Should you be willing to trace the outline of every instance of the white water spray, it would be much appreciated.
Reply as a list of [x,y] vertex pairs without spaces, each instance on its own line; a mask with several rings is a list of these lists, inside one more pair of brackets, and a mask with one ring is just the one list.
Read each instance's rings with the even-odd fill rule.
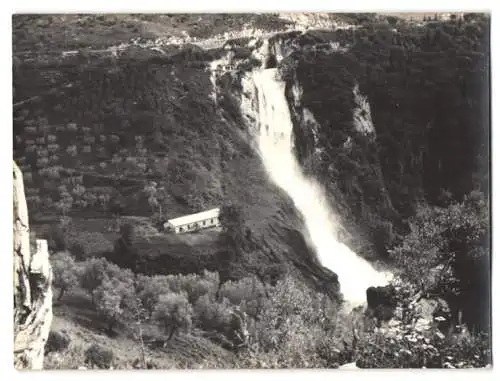
[[242,82],[244,92],[250,99],[242,98],[242,106],[244,114],[254,114],[258,130],[258,147],[265,167],[271,179],[289,195],[304,218],[307,231],[312,245],[315,250],[322,265],[337,273],[344,298],[351,304],[356,305],[363,304],[366,299],[366,289],[371,286],[378,286],[387,284],[391,276],[377,271],[366,261],[337,240],[338,225],[322,188],[313,180],[305,176],[293,152],[293,129],[289,107],[285,95],[285,84],[278,78],[276,69],[267,69],[250,73]]

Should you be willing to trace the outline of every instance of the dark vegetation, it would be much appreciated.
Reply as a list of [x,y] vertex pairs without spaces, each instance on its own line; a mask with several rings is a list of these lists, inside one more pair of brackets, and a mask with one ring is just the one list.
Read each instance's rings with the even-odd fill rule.
[[[103,49],[139,36],[146,38],[181,36],[181,31],[186,31],[190,36],[198,38],[207,38],[227,32],[242,29],[246,23],[259,29],[277,30],[284,29],[289,23],[272,14],[220,14],[215,13],[207,14],[102,14],[30,15],[13,15],[13,33],[14,51],[23,52],[35,49],[43,52],[66,49],[67,50],[89,48],[94,50]],[[79,35],[79,39],[74,39],[75,35]]]
[[[72,320],[88,330],[84,336],[107,338],[78,348],[73,334],[68,342],[64,333],[53,333],[46,352],[63,352],[68,360],[50,359],[51,367],[188,367],[333,367],[355,360],[360,367],[482,367],[490,361],[489,132],[489,19],[482,15],[468,15],[445,22],[430,21],[422,28],[394,16],[378,17],[368,14],[344,14],[338,17],[362,26],[358,29],[286,34],[295,51],[281,63],[271,59],[267,65],[278,67],[285,77],[291,106],[292,86],[299,84],[303,92],[300,104],[293,107],[297,152],[305,170],[325,187],[348,234],[345,242],[360,255],[382,260],[394,268],[407,290],[396,287],[396,299],[369,296],[368,313],[341,310],[337,276],[321,267],[300,233],[302,224],[289,199],[270,184],[243,125],[237,97],[240,90],[238,75],[256,65],[244,39],[232,41],[239,64],[236,74],[227,74],[218,80],[218,105],[213,104],[207,63],[223,53],[218,48],[207,52],[195,45],[171,46],[165,54],[134,47],[115,57],[92,52],[137,36],[152,37],[184,29],[201,38],[237,28],[247,21],[275,30],[285,26],[272,15],[122,15],[14,16],[14,86],[14,157],[23,171],[33,231],[49,241],[54,277],[57,318]],[[471,333],[460,330],[417,332],[408,298],[415,293],[444,299],[450,308],[447,325],[466,323]],[[178,237],[158,231],[165,219],[222,205],[222,230]],[[359,109],[363,120],[369,120],[364,97],[370,106],[375,133],[364,134],[353,127],[353,110]],[[131,339],[136,358],[124,364],[113,353]],[[400,325],[390,337],[374,328],[395,315]],[[319,145],[302,115],[305,107],[318,122]],[[80,49],[75,57],[61,58],[50,51]],[[331,41],[350,48],[346,53],[332,52]],[[156,363],[153,352],[173,360],[173,364]],[[80,42],[68,38],[79,32]],[[114,342],[113,350],[102,347]]]
[[[211,89],[208,72],[190,65],[194,60],[211,60],[210,53],[201,53],[199,49],[189,47],[177,53],[170,62],[155,61],[155,53],[145,53],[141,56],[128,52],[116,60],[105,58],[83,58],[54,59],[52,63],[24,62],[15,68],[14,79],[17,100],[28,99],[41,91],[44,95],[38,100],[14,109],[14,156],[24,171],[29,209],[36,212],[33,221],[51,216],[75,221],[85,218],[109,218],[109,227],[89,235],[90,226],[67,228],[67,245],[53,235],[51,246],[65,247],[81,257],[98,252],[109,257],[109,252],[128,251],[113,248],[121,218],[132,215],[157,218],[160,205],[164,220],[226,203],[234,202],[242,206],[243,219],[257,245],[243,255],[238,277],[248,271],[254,261],[264,264],[299,262],[308,250],[304,241],[292,245],[278,237],[293,234],[300,238],[298,218],[291,207],[283,215],[281,207],[289,202],[268,181],[259,159],[250,147],[246,133],[237,123],[238,111],[217,110],[209,96]],[[137,266],[144,272],[175,273],[199,272],[204,268],[215,268],[214,255],[217,250],[214,245],[193,249],[180,242],[151,238],[141,239],[134,246],[142,259]],[[161,197],[150,198],[151,181],[163,190]],[[197,250],[201,255],[188,255]],[[246,177],[238,176],[244,170]],[[273,224],[273,230],[265,228]],[[121,257],[116,263],[123,264]]]
[[52,352],[62,352],[68,348],[71,342],[71,340],[67,334],[63,332],[57,331],[50,331],[47,341],[45,345],[45,354]]
[[[489,302],[490,257],[489,252],[489,137],[490,125],[489,96],[489,18],[483,15],[467,15],[446,22],[430,21],[425,28],[399,22],[397,33],[389,26],[369,24],[355,31],[313,32],[305,34],[297,43],[304,48],[287,58],[285,73],[290,91],[295,79],[303,89],[302,103],[295,111],[299,154],[306,168],[329,188],[339,212],[351,227],[373,245],[368,251],[375,252],[378,258],[387,257],[388,249],[404,245],[414,231],[411,227],[423,208],[432,215],[432,228],[437,229],[443,244],[449,245],[438,250],[442,258],[432,263],[454,266],[454,273],[463,285],[456,302],[470,314],[466,317],[468,323],[488,330]],[[367,136],[353,128],[353,109],[359,107],[359,98],[352,90],[359,85],[359,92],[368,98],[375,134]],[[302,107],[311,111],[319,124],[320,147],[310,146],[311,136],[299,126]],[[307,48],[327,41],[333,41],[352,46],[347,53],[330,53]],[[434,214],[455,215],[457,209],[462,210],[464,218],[452,226]],[[424,251],[417,249],[415,255],[428,260]],[[462,273],[463,265],[475,270],[468,274]],[[472,207],[471,200],[475,200],[482,206]],[[425,241],[422,234],[416,241]],[[319,147],[322,153],[312,153]]]
[[[162,368],[167,367],[196,368],[200,366],[227,368],[260,368],[321,367],[335,368],[347,362],[355,361],[359,367],[387,367],[394,368],[423,367],[482,367],[490,361],[489,341],[482,336],[456,332],[444,336],[436,327],[424,332],[411,329],[411,320],[419,315],[410,305],[403,308],[402,326],[395,327],[390,337],[375,329],[378,319],[356,310],[348,314],[323,293],[314,291],[291,274],[281,274],[272,284],[250,275],[237,281],[226,281],[221,285],[218,273],[205,271],[201,274],[148,276],[136,275],[102,259],[89,259],[75,263],[67,262],[66,273],[75,273],[77,281],[65,297],[65,304],[55,307],[57,319],[70,317],[68,306],[82,298],[86,299],[85,312],[79,312],[70,318],[79,323],[85,315],[91,316],[85,336],[78,331],[70,333],[72,339],[67,348],[68,334],[54,330],[47,346],[47,353],[58,351],[63,357],[59,360],[47,357],[48,367],[75,368],[84,365],[91,368]],[[406,291],[396,284],[398,298],[390,300],[394,309],[402,308],[401,297]],[[127,348],[127,356],[116,356],[114,348]],[[165,363],[165,359],[174,359],[174,363]]]
[[[424,198],[430,203],[438,203],[443,190],[449,191],[458,200],[475,188],[488,192],[489,121],[489,20],[478,15],[471,23],[461,20],[431,23],[425,28],[402,26],[396,33],[387,28],[362,28],[354,32],[340,30],[328,35],[317,33],[304,36],[306,43],[333,40],[345,44],[353,44],[348,53],[328,55],[318,52],[303,54],[297,53],[297,79],[304,89],[303,105],[312,111],[321,126],[321,141],[326,151],[317,170],[326,176],[328,163],[339,172],[336,176],[344,179],[355,163],[359,166],[364,161],[361,171],[371,166],[379,166],[385,183],[374,185],[383,192],[385,186],[395,210],[404,218],[414,214],[417,201]],[[363,146],[359,136],[352,136],[352,110],[355,106],[353,88],[356,83],[370,102],[372,118],[376,131],[376,143],[368,147]],[[363,176],[365,193],[377,194],[377,189],[368,188],[371,181],[377,182],[375,177]],[[351,152],[346,152],[341,147],[350,135],[354,142]],[[367,200],[366,206],[388,208],[383,201]],[[325,109],[319,99],[336,106]],[[344,185],[343,193],[349,195],[356,192],[349,192]],[[348,203],[352,205],[360,201],[351,198]],[[327,81],[331,86],[317,86]],[[358,211],[355,216],[363,217]]]
[[94,366],[101,369],[106,369],[112,366],[113,360],[113,352],[108,349],[95,344],[94,344],[88,348],[85,353],[85,364],[90,366]]

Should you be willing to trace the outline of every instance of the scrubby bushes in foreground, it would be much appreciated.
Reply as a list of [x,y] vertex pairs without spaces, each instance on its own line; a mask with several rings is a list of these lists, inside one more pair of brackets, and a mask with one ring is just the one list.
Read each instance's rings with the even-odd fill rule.
[[[394,288],[398,290],[396,316],[388,322],[377,324],[374,317],[361,308],[350,311],[320,293],[313,291],[302,282],[289,275],[272,286],[251,277],[223,283],[218,295],[219,274],[207,272],[201,275],[135,276],[128,270],[121,269],[101,258],[80,262],[80,283],[93,299],[95,307],[107,324],[109,334],[117,324],[134,334],[139,346],[148,346],[137,327],[158,327],[159,338],[167,347],[171,341],[200,335],[234,353],[234,367],[281,368],[322,367],[335,368],[347,362],[356,362],[358,367],[373,368],[443,367],[456,368],[485,366],[490,360],[489,344],[487,336],[471,335],[463,326],[461,331],[440,332],[438,324],[431,323],[423,329],[414,323],[420,319],[410,300],[419,289],[398,277]],[[204,362],[202,366],[215,367],[223,365]]]

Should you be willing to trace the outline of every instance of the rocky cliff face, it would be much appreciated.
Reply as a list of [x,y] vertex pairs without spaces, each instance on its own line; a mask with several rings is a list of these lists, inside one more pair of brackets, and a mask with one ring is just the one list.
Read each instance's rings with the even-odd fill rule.
[[46,240],[36,240],[36,251],[31,254],[28,213],[24,190],[23,177],[21,172],[14,162],[13,173],[13,230],[14,278],[14,364],[17,369],[42,369],[43,365],[44,349],[52,320],[51,270],[49,262],[47,244]]
[[313,13],[301,12],[300,13],[296,12],[297,13],[280,13],[280,18],[287,21],[291,22],[293,26],[297,29],[302,30],[314,28],[322,28],[327,29],[347,27],[350,26],[345,22],[341,21],[335,14],[323,12],[321,13],[317,12]]

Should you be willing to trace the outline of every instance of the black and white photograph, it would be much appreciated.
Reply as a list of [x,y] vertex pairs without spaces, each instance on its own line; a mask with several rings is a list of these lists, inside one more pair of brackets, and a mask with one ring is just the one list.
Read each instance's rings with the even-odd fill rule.
[[331,12],[252,12],[34,13],[12,12],[13,224],[13,368],[20,370],[337,369],[492,369],[491,167],[490,154],[491,119],[490,14],[486,11],[336,12],[333,3]]

